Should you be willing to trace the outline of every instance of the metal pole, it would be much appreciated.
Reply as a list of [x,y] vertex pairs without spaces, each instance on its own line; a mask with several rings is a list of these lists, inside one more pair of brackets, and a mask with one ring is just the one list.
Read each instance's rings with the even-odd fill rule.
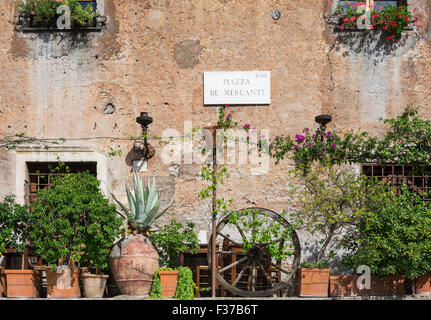
[[212,264],[211,268],[212,280],[212,297],[216,297],[216,271],[217,267],[216,254],[216,200],[217,193],[216,192],[217,177],[216,174],[217,167],[216,146],[216,130],[215,127],[212,131],[213,145],[213,169],[212,176],[214,188],[213,188],[212,211],[212,240],[211,244],[212,248],[211,260]]

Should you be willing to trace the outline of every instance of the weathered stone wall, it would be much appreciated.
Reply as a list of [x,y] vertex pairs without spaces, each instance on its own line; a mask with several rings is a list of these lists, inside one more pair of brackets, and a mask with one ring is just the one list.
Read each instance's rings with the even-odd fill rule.
[[[271,136],[286,133],[290,134],[314,125],[314,116],[324,113],[332,114],[333,120],[328,127],[343,131],[360,128],[380,133],[382,127],[377,118],[397,116],[408,103],[414,103],[428,119],[431,106],[430,84],[431,62],[431,0],[410,0],[410,7],[416,7],[420,20],[405,45],[395,49],[389,47],[374,34],[354,33],[334,33],[328,20],[333,9],[327,0],[302,0],[287,1],[271,0],[183,0],[179,1],[141,0],[104,0],[104,13],[108,18],[106,31],[72,36],[68,33],[23,33],[14,30],[15,1],[0,0],[0,134],[4,136],[21,132],[40,138],[68,138],[64,145],[85,146],[106,157],[106,190],[124,198],[124,182],[132,168],[125,158],[133,145],[131,141],[110,142],[109,137],[141,134],[135,119],[141,111],[146,111],[155,119],[150,128],[152,134],[161,135],[166,128],[173,128],[184,134],[184,121],[192,121],[193,125],[202,127],[215,124],[217,120],[217,108],[203,107],[203,71],[271,70],[271,105],[233,107],[235,119],[261,129],[269,129]],[[200,165],[162,163],[160,156],[163,147],[156,141],[151,141],[158,151],[148,164],[149,174],[160,177],[159,182],[167,191],[164,200],[176,193],[173,210],[183,219],[192,219],[198,224],[197,229],[209,229],[209,203],[197,199],[197,193],[205,184],[199,180]],[[290,208],[285,189],[287,184],[285,172],[287,162],[277,166],[271,163],[268,175],[252,176],[248,166],[233,166],[231,179],[219,192],[232,199],[236,208],[256,205],[279,211]],[[2,150],[0,157],[1,196],[21,188],[15,180],[15,163],[18,152]],[[121,157],[107,157],[111,147],[125,150]],[[281,20],[273,20],[271,15],[276,8],[282,12]]]

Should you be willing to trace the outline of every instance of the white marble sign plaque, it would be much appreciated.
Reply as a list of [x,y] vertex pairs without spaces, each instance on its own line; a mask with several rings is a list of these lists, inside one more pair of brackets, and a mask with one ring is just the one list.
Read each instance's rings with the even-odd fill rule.
[[223,104],[238,105],[265,104],[270,104],[270,71],[247,71],[243,72],[204,72],[204,105],[225,105]]

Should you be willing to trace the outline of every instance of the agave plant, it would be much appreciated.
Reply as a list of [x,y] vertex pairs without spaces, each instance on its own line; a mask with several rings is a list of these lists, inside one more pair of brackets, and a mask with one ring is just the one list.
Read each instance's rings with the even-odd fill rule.
[[133,177],[134,193],[134,197],[129,189],[128,183],[126,181],[126,191],[130,210],[127,209],[121,202],[117,200],[113,194],[111,194],[116,202],[124,213],[126,215],[120,214],[124,218],[128,220],[130,226],[134,229],[145,234],[149,231],[150,226],[168,210],[172,205],[174,201],[174,196],[168,206],[168,207],[160,211],[159,210],[160,207],[159,194],[156,189],[155,179],[153,176],[153,182],[150,187],[149,179],[147,179],[147,184],[144,184],[141,176],[135,173],[134,173]]

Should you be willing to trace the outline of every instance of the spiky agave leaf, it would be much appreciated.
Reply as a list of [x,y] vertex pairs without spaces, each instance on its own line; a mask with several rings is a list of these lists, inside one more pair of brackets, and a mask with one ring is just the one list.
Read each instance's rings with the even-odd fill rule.
[[136,201],[129,189],[128,183],[126,181],[126,195],[127,193],[128,202],[131,214],[134,218],[136,215]]
[[149,222],[148,224],[149,226],[162,216],[168,211],[173,204],[174,203],[175,195],[174,193],[174,195],[171,200],[171,201],[168,206],[159,213],[152,218]]
[[138,174],[134,173],[134,187],[136,203],[136,213],[135,220],[138,222],[142,222],[145,218],[145,198],[144,191],[145,187],[142,182],[142,179]]
[[132,218],[130,214],[128,209],[111,193],[111,195],[116,203],[120,206],[121,210],[123,211],[125,215],[124,216],[121,212],[117,211],[124,219],[128,219]]

